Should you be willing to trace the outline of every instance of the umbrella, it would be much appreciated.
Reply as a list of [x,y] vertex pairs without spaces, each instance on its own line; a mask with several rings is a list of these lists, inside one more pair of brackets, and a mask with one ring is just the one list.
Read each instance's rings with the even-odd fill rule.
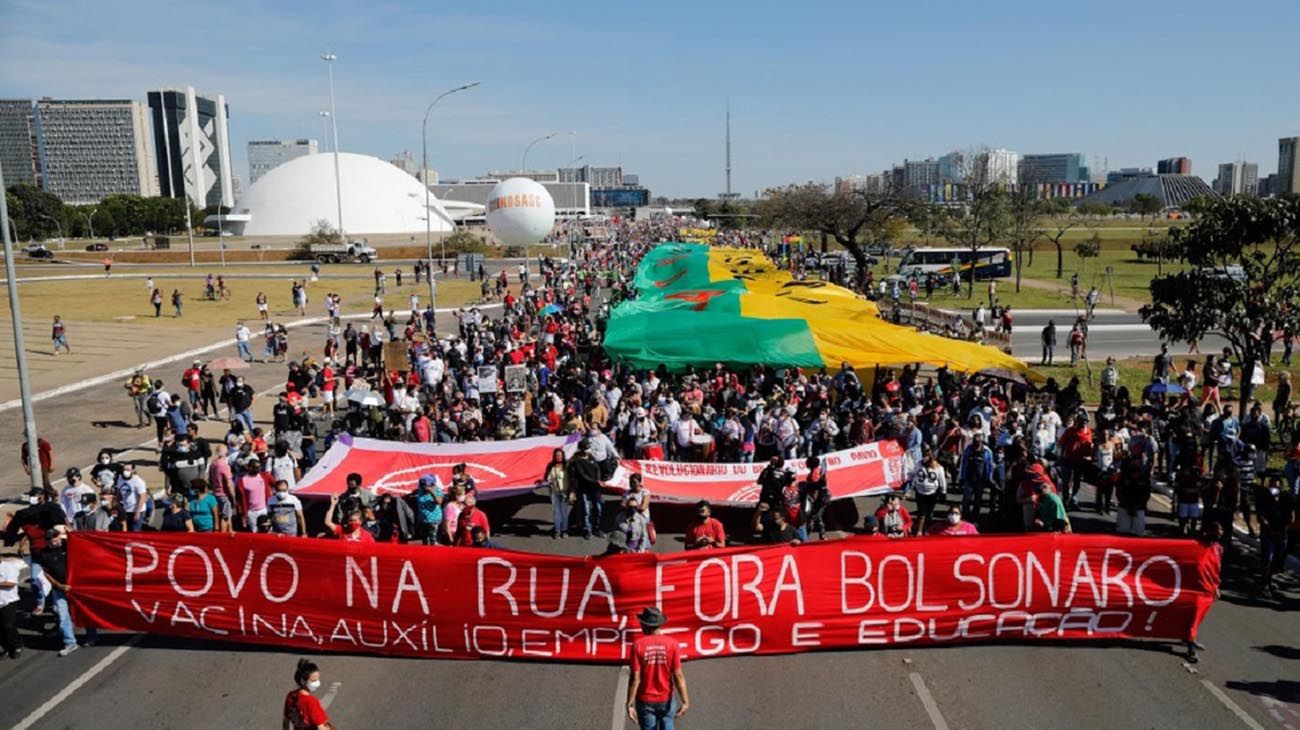
[[540,314],[544,316],[561,312],[563,311],[561,307],[553,303],[551,303],[542,308]]
[[378,392],[374,391],[353,389],[346,392],[345,396],[348,401],[356,403],[362,406],[383,406],[385,403],[384,398]]
[[1181,386],[1176,384],[1152,383],[1149,387],[1149,393],[1156,395],[1162,394],[1173,395],[1181,395],[1187,393],[1186,389]]
[[208,367],[212,370],[232,370],[249,368],[250,366],[246,361],[238,357],[221,357],[213,360],[208,363]]

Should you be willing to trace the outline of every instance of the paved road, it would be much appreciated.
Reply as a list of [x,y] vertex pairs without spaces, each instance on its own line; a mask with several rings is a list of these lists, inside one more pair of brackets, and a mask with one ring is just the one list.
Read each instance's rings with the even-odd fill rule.
[[[1102,359],[1108,356],[1120,358],[1151,355],[1158,351],[1161,339],[1136,313],[1098,313],[1089,324],[1088,352],[1090,359]],[[1062,310],[1049,312],[1030,310],[1023,310],[1016,313],[1012,339],[1013,355],[1037,362],[1041,356],[1041,330],[1050,321],[1054,321],[1057,328],[1056,362],[1069,362],[1068,336],[1070,328],[1076,318],[1072,311]],[[1226,343],[1216,337],[1208,337],[1200,343],[1201,352],[1219,352]],[[1184,343],[1175,343],[1170,350],[1180,357],[1188,351]]]
[[[830,652],[797,656],[701,660],[686,667],[695,703],[683,728],[813,727],[1067,727],[1300,728],[1300,684],[1295,680],[1300,638],[1294,613],[1300,606],[1300,593],[1292,582],[1281,602],[1259,603],[1249,597],[1249,584],[1232,577],[1252,568],[1248,556],[1230,555],[1224,599],[1216,605],[1203,627],[1204,661],[1191,671],[1166,645],[993,645]],[[54,641],[35,632],[30,621],[24,628],[29,649],[20,662],[0,661],[0,724],[15,725],[39,712],[33,728],[128,728],[183,726],[274,727],[297,654],[262,649],[147,637],[110,636],[100,645],[58,660]],[[461,726],[478,728],[625,727],[616,716],[622,700],[619,670],[608,667],[387,659],[332,655],[320,657],[331,715],[343,727]],[[37,416],[63,463],[87,464],[101,445],[129,449],[151,434],[121,425],[131,408],[115,383],[38,403]],[[549,506],[527,500],[491,506],[490,512],[507,548],[577,555],[599,551],[596,543],[573,539],[553,541],[538,534],[548,524]],[[278,386],[283,367],[258,365],[248,372],[249,381],[259,390]],[[0,475],[8,497],[23,480],[8,459]],[[17,434],[18,413],[0,413],[0,429]],[[677,536],[665,530],[658,549],[675,550]],[[148,464],[153,453],[133,450],[124,457]],[[1076,515],[1076,523],[1087,529],[1088,515]]]

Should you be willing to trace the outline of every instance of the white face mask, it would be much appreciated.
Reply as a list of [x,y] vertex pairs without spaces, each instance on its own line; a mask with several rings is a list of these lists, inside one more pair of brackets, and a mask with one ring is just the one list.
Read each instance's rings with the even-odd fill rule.
[[35,505],[39,503],[39,497],[34,495],[28,497],[28,504]]
[[318,678],[317,680],[312,680],[308,682],[307,687],[309,691],[314,692],[318,690],[321,686],[321,682]]
[[960,521],[960,516],[954,513],[949,513],[947,516],[947,520],[950,525],[957,525]]
[[106,456],[103,456],[98,459],[98,463],[106,465],[110,462],[110,457]]

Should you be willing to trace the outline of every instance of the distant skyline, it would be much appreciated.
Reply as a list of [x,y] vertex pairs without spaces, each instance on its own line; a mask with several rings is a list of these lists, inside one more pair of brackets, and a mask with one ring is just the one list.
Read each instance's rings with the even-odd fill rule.
[[732,115],[733,189],[747,196],[769,186],[879,171],[894,163],[987,144],[1027,153],[1080,152],[1088,162],[1107,157],[1110,168],[1154,166],[1163,157],[1190,156],[1194,173],[1211,182],[1221,162],[1257,162],[1261,178],[1277,170],[1277,138],[1300,135],[1300,82],[1289,59],[1300,37],[1300,2],[1273,0],[1231,6],[1205,0],[1031,4],[1003,0],[874,5],[870,3],[596,3],[534,4],[511,0],[439,10],[426,3],[392,2],[173,3],[7,0],[0,7],[0,98],[125,98],[143,101],[148,90],[191,85],[202,95],[224,94],[229,102],[233,167],[248,189],[247,140],[313,138],[327,146],[318,112],[329,107],[324,51],[334,51],[340,148],[390,159],[405,148],[419,160],[421,119],[428,102],[441,91],[474,80],[482,86],[441,101],[429,121],[429,164],[445,179],[516,168],[527,142],[552,131],[560,134],[529,153],[530,168],[561,167],[578,154],[586,165],[621,165],[659,196],[712,198],[724,188],[724,117],[728,98]]

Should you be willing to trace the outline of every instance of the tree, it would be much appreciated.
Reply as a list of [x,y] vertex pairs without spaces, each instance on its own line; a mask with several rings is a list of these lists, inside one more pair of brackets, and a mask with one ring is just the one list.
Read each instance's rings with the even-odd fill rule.
[[1042,235],[1055,246],[1057,263],[1055,278],[1059,279],[1063,278],[1063,239],[1069,231],[1084,222],[1084,214],[1080,207],[1073,205],[1068,199],[1056,198],[1048,206],[1048,216],[1049,224]]
[[909,212],[909,220],[921,235],[924,246],[929,247],[933,239],[943,230],[944,213],[935,205],[927,203],[916,203]]
[[1190,265],[1187,270],[1154,278],[1150,285],[1152,303],[1141,308],[1141,317],[1167,340],[1194,341],[1211,334],[1223,337],[1242,366],[1241,405],[1243,412],[1254,390],[1249,376],[1256,363],[1268,363],[1277,332],[1300,332],[1300,202],[1298,197],[1261,199],[1244,196],[1205,201],[1198,205],[1197,216],[1189,226],[1173,228],[1167,234],[1175,254]]
[[323,244],[339,244],[343,242],[342,235],[325,219],[319,219],[312,225],[307,234],[300,238],[289,258],[293,260],[310,260],[315,257],[311,250],[312,246]]
[[1076,243],[1073,250],[1081,261],[1081,271],[1086,274],[1086,263],[1088,258],[1095,258],[1100,255],[1101,245],[1100,235],[1094,231],[1092,236],[1087,240]]
[[973,298],[979,252],[981,248],[991,246],[1005,238],[1010,228],[1010,218],[1008,210],[1008,197],[1002,181],[997,179],[990,166],[987,152],[976,151],[962,156],[961,169],[962,188],[965,200],[964,206],[945,219],[945,238],[970,250],[970,265],[968,279],[968,299]]
[[833,191],[829,185],[810,182],[805,184],[769,189],[758,202],[755,209],[761,223],[767,227],[817,231],[830,236],[852,256],[856,262],[859,281],[863,280],[869,264],[863,245],[864,239],[881,238],[894,221],[905,219],[911,203],[894,191],[870,192],[865,190]]
[[1163,206],[1159,199],[1154,195],[1143,193],[1137,193],[1129,203],[1129,208],[1130,212],[1136,213],[1144,218],[1149,215],[1153,217],[1158,214],[1163,210]]
[[697,198],[693,204],[693,211],[694,217],[703,220],[708,219],[712,211],[711,201],[705,198]]
[[1046,234],[1041,224],[1041,219],[1046,209],[1046,202],[1037,197],[1033,186],[1021,184],[1015,187],[1007,195],[1008,232],[1011,245],[1015,258],[1015,292],[1021,291],[1022,259],[1027,251],[1032,255],[1033,245]]
[[13,220],[17,237],[21,239],[46,239],[57,235],[60,230],[66,235],[68,228],[64,215],[63,203],[57,196],[29,183],[21,183],[9,187],[7,191],[6,203],[9,208],[9,215]]

